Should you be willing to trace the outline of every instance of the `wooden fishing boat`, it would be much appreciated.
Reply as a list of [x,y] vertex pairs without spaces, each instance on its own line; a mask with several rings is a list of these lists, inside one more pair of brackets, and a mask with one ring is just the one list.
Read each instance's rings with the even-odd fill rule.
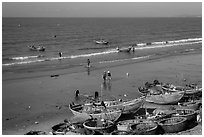
[[30,50],[37,51],[45,51],[45,47],[41,46],[36,47],[34,46],[28,46]]
[[125,120],[117,122],[117,130],[120,131],[130,131],[131,130],[130,127],[131,125],[139,123],[147,123],[151,122],[149,123],[154,122],[150,119],[144,119],[137,118],[133,119]]
[[192,122],[196,121],[197,115],[195,111],[190,109],[178,109],[175,111],[176,113],[172,115],[175,117],[184,117],[188,119],[186,120]]
[[162,128],[164,131],[164,132],[169,133],[173,133],[183,131],[186,127],[187,122],[187,118],[183,117],[173,117],[165,119],[164,119],[158,122],[158,123]]
[[[131,100],[125,101],[120,100],[110,101],[104,101],[104,103],[107,109],[108,108],[118,108],[123,110],[122,113],[123,114],[133,114],[137,112],[144,103],[145,101],[145,96],[141,96],[141,97]],[[87,106],[92,106],[93,108],[93,105],[101,106],[101,102],[97,103],[88,103],[84,105]]]
[[83,115],[88,115],[92,117],[93,118],[101,119],[99,118],[101,118],[113,121],[115,121],[120,117],[122,113],[122,109],[118,108],[106,108],[102,106],[96,106],[96,107],[85,105],[77,104],[79,105],[71,105],[70,103],[69,108],[73,114],[77,116],[78,114],[78,116]]
[[98,44],[106,45],[110,42],[103,40],[95,40],[95,43]]
[[167,84],[163,84],[162,87],[163,90],[169,92],[176,92],[185,91],[185,95],[191,95],[195,94],[200,93],[202,92],[202,88],[196,87],[198,86],[194,86],[186,85],[185,87],[181,86],[174,86],[176,85],[165,83]]
[[129,127],[132,132],[133,135],[155,135],[157,131],[158,124],[152,121],[142,121],[144,122],[140,122],[135,124],[131,124]]
[[115,126],[113,122],[109,120],[101,119],[91,119],[93,120],[89,120],[83,123],[84,128],[88,129],[89,130],[101,132],[105,132],[109,133],[113,131],[115,127],[113,126]]
[[177,104],[184,95],[184,91],[180,91],[182,92],[168,93],[157,95],[150,95],[146,97],[146,101],[149,102],[157,104],[167,105],[168,104]]
[[130,52],[132,48],[133,47],[129,47],[125,48],[117,48],[118,52]]
[[53,126],[52,129],[51,133],[54,135],[92,135],[96,132],[88,130],[84,130],[84,129],[82,124],[73,124],[65,122],[64,123],[60,123],[56,125]]
[[197,100],[199,101],[194,101],[188,102],[178,103],[178,106],[175,107],[178,109],[191,109],[195,111],[200,109],[199,108],[202,106],[202,101],[200,100],[201,101]]

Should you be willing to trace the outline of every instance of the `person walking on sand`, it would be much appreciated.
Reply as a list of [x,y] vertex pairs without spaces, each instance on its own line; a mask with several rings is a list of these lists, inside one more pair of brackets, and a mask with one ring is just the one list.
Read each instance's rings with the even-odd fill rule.
[[87,59],[87,67],[90,67],[90,59]]

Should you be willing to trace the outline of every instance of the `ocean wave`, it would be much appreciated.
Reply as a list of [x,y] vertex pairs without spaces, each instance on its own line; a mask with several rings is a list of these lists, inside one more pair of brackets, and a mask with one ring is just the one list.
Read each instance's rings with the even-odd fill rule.
[[8,59],[12,60],[26,60],[36,58],[45,57],[43,55],[40,55],[36,56],[30,56],[16,57],[12,57]]
[[[10,58],[13,60],[17,60],[20,62],[14,62],[10,63],[2,64],[2,66],[8,66],[15,65],[26,64],[40,62],[47,61],[51,61],[65,59],[73,59],[86,57],[97,56],[110,54],[114,53],[118,53],[118,49],[117,51],[115,47],[114,49],[109,49],[105,51],[101,52],[89,53],[85,54],[73,55],[61,57],[51,57],[45,58],[45,57],[41,55],[35,56],[15,57]],[[149,46],[149,43],[147,47],[147,43],[140,43],[135,46],[135,50],[151,49],[158,48],[162,48],[175,46],[179,46],[193,44],[202,43],[202,38],[190,38],[188,39],[184,39],[171,41],[165,42],[167,41],[156,42],[152,42]],[[113,61],[105,61],[108,62],[114,62],[119,61],[121,60],[117,60]],[[139,59],[137,58],[132,58],[135,59]],[[125,58],[124,60],[126,60]],[[102,61],[101,63],[103,63]]]

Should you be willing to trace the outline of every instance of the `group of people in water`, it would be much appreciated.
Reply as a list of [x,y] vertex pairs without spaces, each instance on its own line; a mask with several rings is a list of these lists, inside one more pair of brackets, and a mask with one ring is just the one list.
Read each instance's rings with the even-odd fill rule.
[[111,78],[112,79],[111,75],[112,76],[111,72],[109,71],[106,72],[105,70],[102,76],[103,80],[103,82],[106,82],[106,80],[110,82]]

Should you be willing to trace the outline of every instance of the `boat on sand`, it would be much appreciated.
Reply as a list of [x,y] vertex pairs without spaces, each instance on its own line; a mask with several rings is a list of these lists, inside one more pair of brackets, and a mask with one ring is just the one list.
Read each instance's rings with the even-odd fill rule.
[[169,133],[174,133],[179,132],[185,130],[187,122],[186,123],[187,119],[188,118],[182,117],[173,117],[165,119],[164,119],[157,123],[162,127],[162,130],[163,128],[164,132]]
[[122,109],[118,108],[106,108],[102,106],[96,106],[96,107],[84,105],[79,104],[73,105],[74,104],[69,104],[69,108],[71,111],[75,116],[88,115],[92,117],[93,118],[99,119],[102,118],[108,120],[115,121],[120,117],[122,113]]
[[[145,101],[145,96],[141,96],[141,97],[131,100],[125,101],[120,100],[122,99],[111,101],[104,101],[104,104],[106,108],[116,108],[123,109],[122,114],[133,114],[137,112],[144,103]],[[100,102],[98,103],[88,103],[84,105],[87,106],[92,106],[94,105],[101,106],[102,103]]]
[[165,105],[170,104],[177,104],[181,99],[184,95],[185,92],[183,91],[179,92],[171,93],[167,93],[158,95],[150,95],[146,97],[146,101],[152,103]]

